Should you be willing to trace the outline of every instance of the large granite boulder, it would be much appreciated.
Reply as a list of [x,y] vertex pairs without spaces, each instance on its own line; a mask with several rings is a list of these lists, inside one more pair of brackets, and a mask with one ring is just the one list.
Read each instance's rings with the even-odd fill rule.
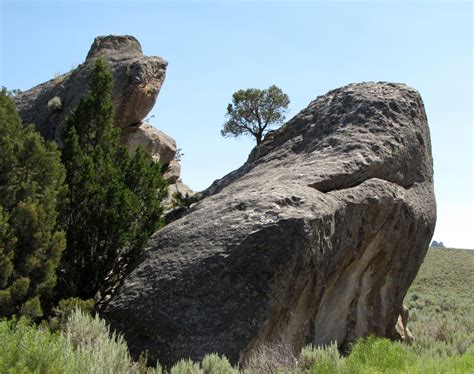
[[281,342],[297,351],[305,344],[325,344],[335,341],[341,346],[370,334],[393,337],[404,297],[424,258],[432,236],[436,218],[430,136],[423,104],[418,92],[404,84],[381,83],[350,84],[319,97],[286,124],[266,138],[242,167],[216,182],[203,194],[207,196],[195,205],[186,216],[173,222],[155,234],[149,241],[147,251],[102,313],[113,326],[124,333],[134,355],[147,350],[149,358],[168,365],[184,357],[199,359],[207,352],[220,352],[235,362],[244,363],[255,348],[267,342]]
[[167,62],[160,57],[144,56],[139,41],[132,36],[124,35],[109,35],[96,37],[87,55],[85,62],[73,70],[23,92],[14,97],[22,121],[27,124],[34,123],[42,135],[49,140],[55,140],[61,145],[62,126],[66,116],[75,109],[81,98],[85,96],[89,89],[90,77],[96,59],[100,57],[104,59],[111,71],[114,83],[112,96],[115,112],[114,125],[122,129],[120,140],[133,153],[138,146],[143,146],[152,159],[161,164],[171,177],[169,183],[174,184],[179,177],[180,165],[173,162],[176,152],[176,141],[154,127],[145,120],[155,103],[165,78]]
[[[114,82],[112,98],[115,110],[115,126],[122,128],[137,124],[144,119],[153,107],[165,77],[167,62],[159,57],[144,56],[139,42],[133,36],[125,36],[112,35],[96,37],[84,63],[67,73],[54,78],[16,96],[15,100],[20,116],[24,123],[34,123],[45,138],[60,141],[61,130],[60,126],[66,115],[76,107],[79,101],[89,90],[90,75],[97,57],[102,57],[112,72]],[[56,97],[60,99],[60,106],[48,106],[49,102]]]

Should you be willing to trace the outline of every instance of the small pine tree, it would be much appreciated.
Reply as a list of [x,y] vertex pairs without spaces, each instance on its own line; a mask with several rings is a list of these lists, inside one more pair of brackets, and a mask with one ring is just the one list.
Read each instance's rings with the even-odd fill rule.
[[45,144],[44,140],[32,126],[26,127],[22,125],[14,103],[4,88],[0,94],[0,317],[16,314],[37,318],[43,314],[42,304],[49,299],[56,282],[56,268],[65,245],[65,234],[58,230],[57,219],[58,211],[65,203],[66,187],[64,183],[65,172],[60,160],[60,153],[54,144]]
[[258,89],[252,89],[240,90],[234,93],[232,97],[232,103],[228,103],[226,117],[228,118],[221,131],[221,135],[225,137],[237,137],[241,135],[249,135],[255,138],[257,147],[263,141],[264,137],[272,127],[281,125],[285,119],[285,114],[290,103],[289,97],[278,87],[273,85],[266,89],[262,90]]
[[162,223],[162,208],[161,201],[167,194],[166,182],[161,173],[160,165],[152,162],[143,149],[139,148],[133,157],[129,156],[127,149],[119,143],[119,130],[113,126],[114,113],[111,97],[113,83],[111,73],[103,60],[98,59],[93,70],[89,94],[81,100],[74,112],[69,115],[66,121],[66,125],[62,158],[67,172],[66,178],[69,188],[69,203],[63,217],[67,234],[67,248],[63,256],[60,269],[58,289],[61,297],[74,297],[89,298],[94,297],[97,291],[103,291],[109,286],[113,285],[126,269],[140,254],[146,240]]

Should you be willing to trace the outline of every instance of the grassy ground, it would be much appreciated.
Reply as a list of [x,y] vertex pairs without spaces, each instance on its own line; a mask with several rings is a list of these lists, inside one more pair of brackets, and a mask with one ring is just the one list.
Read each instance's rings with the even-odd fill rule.
[[417,276],[404,301],[410,310],[409,327],[415,337],[414,349],[419,352],[425,350],[433,350],[439,355],[465,354],[469,346],[474,345],[474,250],[461,250],[434,248],[430,248]]

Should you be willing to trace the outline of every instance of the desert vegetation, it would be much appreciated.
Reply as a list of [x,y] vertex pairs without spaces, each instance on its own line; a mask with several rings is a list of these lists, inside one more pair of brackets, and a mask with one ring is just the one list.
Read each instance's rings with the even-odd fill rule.
[[471,347],[471,355],[474,342],[474,306],[472,300],[472,286],[474,282],[474,251],[466,250],[456,250],[432,247],[428,252],[426,259],[419,272],[415,281],[409,290],[405,299],[405,303],[410,311],[410,329],[416,337],[413,348],[418,353],[429,353],[436,356],[452,356],[465,354]]
[[132,360],[123,337],[110,331],[105,322],[97,316],[93,317],[87,312],[87,305],[62,305],[67,316],[54,332],[47,323],[37,327],[25,318],[0,321],[0,339],[5,343],[0,346],[0,373],[168,373],[172,374],[197,373],[207,374],[216,373],[396,373],[470,373],[474,367],[473,309],[469,299],[474,253],[470,251],[443,249],[430,249],[419,274],[405,298],[411,310],[411,328],[416,338],[413,346],[372,337],[356,342],[351,348],[351,353],[346,357],[341,356],[335,344],[324,347],[307,346],[300,353],[295,353],[281,345],[266,346],[257,351],[244,368],[233,367],[226,358],[215,353],[209,353],[199,362],[183,359],[170,368],[162,368],[159,363],[148,362],[144,353],[139,360]]

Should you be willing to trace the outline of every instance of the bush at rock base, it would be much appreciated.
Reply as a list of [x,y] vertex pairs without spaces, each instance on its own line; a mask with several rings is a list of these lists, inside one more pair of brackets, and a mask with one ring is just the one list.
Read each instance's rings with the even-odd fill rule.
[[135,362],[131,359],[127,346],[122,337],[110,332],[104,321],[97,317],[92,317],[77,309],[72,313],[67,322],[62,333],[51,332],[46,329],[30,324],[26,319],[0,321],[0,369],[0,373],[46,373],[50,374],[89,373],[109,373],[113,374],[138,373],[161,373],[161,367],[147,368],[144,359]]
[[[358,342],[353,346],[351,355],[345,358],[339,355],[334,345],[319,348],[307,347],[302,350],[297,362],[297,366],[291,369],[268,365],[266,354],[259,362],[262,366],[240,370],[232,366],[225,357],[214,354],[207,354],[201,363],[186,359],[181,360],[168,371],[163,370],[159,364],[154,367],[146,367],[146,359],[142,358],[138,362],[134,362],[128,352],[127,346],[122,337],[110,332],[104,321],[97,317],[90,317],[77,309],[70,317],[62,334],[50,332],[32,325],[24,319],[0,321],[0,339],[3,343],[0,347],[0,372],[31,373],[146,373],[194,374],[281,373],[388,373],[470,373],[474,367],[474,346],[470,347],[465,355],[456,355],[448,357],[434,356],[428,353],[417,355],[412,348],[387,340],[372,337]],[[269,351],[264,349],[260,352]]]
[[[25,319],[0,320],[0,373],[160,373],[184,374],[285,373],[289,370],[294,373],[472,373],[474,368],[474,345],[470,339],[472,332],[468,321],[472,320],[472,309],[464,299],[470,277],[470,265],[474,259],[474,253],[462,251],[431,249],[408,295],[407,299],[426,300],[432,301],[418,306],[412,316],[419,316],[414,320],[413,330],[419,333],[412,347],[384,339],[372,337],[353,344],[351,354],[347,357],[341,357],[335,344],[323,347],[307,346],[297,355],[282,344],[267,345],[258,350],[245,370],[232,367],[226,358],[214,353],[207,354],[200,363],[187,359],[181,360],[168,370],[163,370],[159,364],[148,362],[154,367],[147,367],[146,355],[142,355],[137,363],[131,358],[126,344],[121,336],[110,332],[104,321],[77,309],[71,312],[71,307],[77,305],[87,308],[88,302],[72,299],[59,303],[62,310],[69,315],[60,332],[53,332],[45,328],[33,325]],[[450,294],[452,309],[461,314],[461,318],[452,318],[451,329],[444,330],[443,339],[437,334],[422,333],[432,331],[431,326],[437,326],[437,318],[449,318],[445,311],[438,316],[434,313],[429,313],[430,308],[442,308]],[[466,345],[461,351],[457,345],[463,340]],[[432,282],[435,277],[439,282],[435,291]],[[438,294],[439,299],[429,298],[431,292]],[[423,310],[427,314],[425,319],[419,318]]]

